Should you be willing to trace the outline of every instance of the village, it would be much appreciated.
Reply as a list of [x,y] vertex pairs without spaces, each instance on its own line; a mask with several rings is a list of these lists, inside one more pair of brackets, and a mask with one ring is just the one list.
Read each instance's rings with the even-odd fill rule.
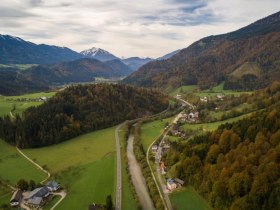
[[162,138],[160,142],[153,145],[151,149],[153,154],[154,154],[155,162],[158,174],[165,177],[166,182],[165,187],[166,185],[166,192],[170,193],[176,189],[178,189],[184,186],[184,181],[178,178],[179,177],[174,177],[172,178],[167,176],[167,167],[166,167],[164,162],[162,159],[162,155],[167,151],[170,149],[170,143],[168,139],[168,136],[174,136],[184,138],[186,137],[186,135],[182,130],[181,132],[179,124],[190,123],[195,123],[199,121],[199,112],[193,109],[189,110],[185,110],[180,113],[178,118],[173,121],[172,125],[166,125],[164,129],[165,130],[165,134]]
[[13,194],[10,201],[10,205],[13,207],[24,207],[26,206],[32,209],[38,209],[40,208],[52,200],[54,195],[60,194],[57,192],[60,188],[60,184],[54,181],[48,181],[47,184],[41,187],[36,188],[31,191],[22,191],[21,189],[17,189]]

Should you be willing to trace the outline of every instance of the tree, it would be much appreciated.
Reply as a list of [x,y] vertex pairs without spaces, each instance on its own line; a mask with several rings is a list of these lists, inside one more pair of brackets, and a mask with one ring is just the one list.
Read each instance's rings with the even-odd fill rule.
[[29,186],[28,182],[26,180],[22,179],[20,179],[17,183],[17,187],[23,191],[24,191],[28,190]]
[[108,210],[113,210],[113,204],[111,195],[108,195],[106,198],[106,204],[105,209]]
[[30,180],[29,183],[29,190],[34,190],[36,188],[36,184],[34,180]]

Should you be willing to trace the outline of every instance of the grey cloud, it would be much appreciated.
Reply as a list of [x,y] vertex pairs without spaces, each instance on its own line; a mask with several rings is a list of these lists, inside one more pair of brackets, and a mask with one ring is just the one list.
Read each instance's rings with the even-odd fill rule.
[[3,18],[15,18],[30,17],[35,16],[34,14],[27,12],[24,11],[20,9],[18,9],[7,7],[1,7],[0,5],[0,17]]

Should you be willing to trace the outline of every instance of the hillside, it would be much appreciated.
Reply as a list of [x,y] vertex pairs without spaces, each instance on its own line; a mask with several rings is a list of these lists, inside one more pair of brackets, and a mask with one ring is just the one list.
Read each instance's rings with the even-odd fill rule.
[[128,67],[134,71],[140,68],[140,67],[153,60],[154,59],[149,58],[145,58],[133,57],[129,57],[131,58],[122,59],[122,62],[126,64]]
[[[194,43],[188,47],[182,50],[169,59],[161,61],[154,61],[145,65],[122,81],[125,83],[148,87],[158,87],[170,90],[183,85],[189,85],[196,84],[203,88],[207,88],[225,80],[225,88],[242,89],[254,89],[263,87],[271,83],[271,81],[280,79],[280,64],[279,60],[280,54],[280,11],[278,13],[271,15],[237,31],[222,35],[206,37]],[[260,69],[260,74],[258,77],[253,74],[243,74],[241,78],[235,79],[229,75],[243,65],[248,62],[256,64]]]
[[94,77],[100,77],[109,78],[123,76],[127,74],[123,74],[117,70],[112,69],[111,67],[95,59],[84,58],[80,59],[74,61],[66,62],[50,65],[42,65],[36,66],[24,71],[23,74],[28,78],[33,81],[40,80],[45,81],[50,84],[62,84],[74,82],[89,82],[94,81]]
[[229,123],[222,125],[215,131],[211,132],[192,138],[188,141],[172,143],[172,149],[165,155],[164,160],[168,168],[172,168],[174,174],[184,180],[187,185],[192,185],[199,193],[205,197],[213,208],[218,210],[229,209],[233,210],[258,209],[268,209],[275,210],[280,208],[279,184],[280,176],[280,122],[279,118],[280,108],[279,104],[280,96],[280,83],[275,82],[270,87],[255,93],[247,99],[254,102],[261,110],[247,118],[242,119],[234,123]]
[[0,63],[3,64],[40,64],[55,63],[65,61],[69,61],[84,57],[84,56],[68,48],[64,47],[53,46],[42,44],[37,45],[31,42],[26,41],[20,38],[7,35],[0,35]]
[[13,69],[9,68],[4,68],[6,69],[0,69],[0,95],[15,95],[22,94],[28,92],[37,92],[49,90],[49,85],[43,81],[36,80],[32,81],[27,78],[22,74]]
[[0,119],[0,137],[9,143],[23,148],[44,146],[54,144],[74,137],[87,132],[113,126],[128,119],[132,119],[146,115],[157,113],[162,111],[168,107],[168,97],[156,91],[149,89],[137,88],[125,85],[103,84],[97,84],[93,85],[80,85],[70,87],[60,92],[43,104],[37,107],[33,107],[28,109],[23,113],[23,117],[18,116],[13,120],[8,116]]
[[125,76],[129,75],[132,71],[128,66],[118,59],[113,59],[115,60],[112,60],[104,62],[107,66],[110,66],[113,70],[114,68],[114,74],[119,77],[124,76]]

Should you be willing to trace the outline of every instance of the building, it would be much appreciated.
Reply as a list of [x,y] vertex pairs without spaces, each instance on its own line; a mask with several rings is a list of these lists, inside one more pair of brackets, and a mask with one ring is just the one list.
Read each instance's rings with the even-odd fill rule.
[[167,189],[171,191],[175,189],[176,189],[177,186],[173,179],[169,178],[168,180],[167,178]]
[[60,186],[57,182],[53,181],[48,181],[50,182],[47,182],[46,186],[49,190],[50,192],[58,190],[60,187]]
[[200,97],[200,101],[204,102],[208,102],[208,99],[205,95],[204,97]]
[[33,189],[35,190],[31,191],[25,200],[26,200],[26,204],[32,207],[38,208],[37,207],[41,206],[44,200],[44,198],[48,197],[49,195],[49,190],[47,186],[44,186],[44,187]]
[[19,188],[19,190],[16,190],[13,194],[10,201],[10,205],[14,207],[20,205],[20,203],[22,199],[22,192]]
[[152,152],[156,152],[158,149],[158,145],[154,144],[152,147]]
[[182,187],[184,185],[184,181],[180,179],[176,178],[175,177],[174,181],[177,185],[177,187]]

